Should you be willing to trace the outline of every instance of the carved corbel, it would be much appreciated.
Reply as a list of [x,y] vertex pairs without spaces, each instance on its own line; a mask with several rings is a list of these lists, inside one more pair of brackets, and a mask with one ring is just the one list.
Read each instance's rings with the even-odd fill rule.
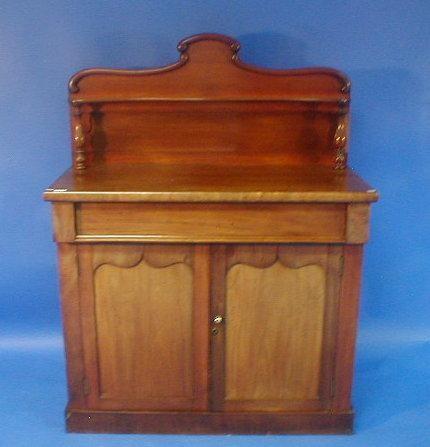
[[334,168],[340,170],[346,168],[347,162],[347,155],[348,133],[348,118],[347,114],[341,114],[339,117],[338,123],[335,131],[333,144],[334,144],[335,153]]
[[87,166],[87,151],[89,147],[89,135],[90,129],[86,129],[92,124],[90,122],[87,127],[84,123],[84,112],[81,105],[72,105],[72,137],[73,153],[74,167],[77,172],[85,170]]
[[73,155],[74,167],[76,171],[83,171],[86,167],[85,160],[86,162],[85,146],[86,140],[83,126],[82,121],[82,111],[80,106],[72,106],[72,137]]

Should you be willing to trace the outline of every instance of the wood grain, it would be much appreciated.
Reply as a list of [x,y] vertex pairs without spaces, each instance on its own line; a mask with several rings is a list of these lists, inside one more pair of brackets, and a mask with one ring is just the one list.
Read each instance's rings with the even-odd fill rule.
[[210,249],[207,245],[195,244],[193,247],[194,252],[193,273],[194,277],[193,288],[192,330],[193,336],[193,361],[192,365],[194,377],[194,410],[207,411],[209,408],[210,402],[210,342],[209,329],[210,307],[210,286],[211,282],[210,271]]
[[[211,332],[210,369],[210,407],[211,411],[223,411],[224,406],[225,388],[225,324],[215,327],[212,324],[212,332],[215,328],[218,333]],[[215,244],[211,246],[210,256],[211,254],[211,321],[218,315],[225,316],[225,285],[227,264],[226,245],[220,244]]]
[[212,368],[214,375],[212,398],[212,409],[220,411],[263,411],[314,410],[329,407],[331,403],[336,327],[336,319],[341,250],[327,246],[309,245],[280,245],[255,244],[249,245],[230,245],[213,247],[213,294],[212,315],[224,315],[225,323],[217,328],[219,333],[212,339]]
[[315,113],[311,123],[308,114],[309,106],[298,106],[294,103],[287,104],[257,101],[235,102],[174,102],[160,103],[150,101],[142,103],[108,103],[98,107],[98,113],[102,118],[95,120],[93,132],[94,163],[113,164],[120,163],[195,164],[207,164],[221,166],[236,164],[240,160],[241,165],[255,165],[257,159],[263,165],[322,165],[331,167],[333,163],[333,155],[330,150],[333,137],[333,113],[320,106],[320,113]]
[[85,376],[84,365],[82,331],[80,315],[79,282],[78,260],[77,249],[76,245],[64,243],[58,244],[58,257],[61,292],[61,304],[63,323],[63,329],[66,359],[69,405],[85,406],[84,380]]
[[125,269],[105,264],[98,268],[95,274],[95,288],[97,333],[99,356],[101,399],[126,399],[149,400],[163,398],[192,398],[192,297],[192,271],[186,264],[180,263],[162,268],[154,268],[143,261],[134,267]]
[[317,434],[351,434],[353,425],[353,413],[349,412],[332,413],[324,412],[277,412],[271,413],[231,412],[227,413],[211,412],[120,412],[77,410],[70,410],[67,425],[68,431],[72,432],[93,433],[141,433],[206,434],[280,434],[284,433],[297,434],[312,433]]
[[52,213],[54,233],[54,241],[59,242],[73,242],[76,236],[75,213],[75,205],[72,203],[54,203],[52,206]]
[[285,205],[269,204],[241,205],[207,204],[203,205],[197,204],[126,204],[82,203],[77,210],[78,232],[77,240],[99,239],[104,240],[127,239],[147,241],[188,242],[265,242],[274,241],[297,242],[340,242],[344,240],[345,232],[345,207],[340,204],[293,204]]
[[344,249],[344,264],[341,285],[338,315],[339,325],[337,333],[338,338],[335,361],[336,368],[335,373],[335,385],[333,407],[334,411],[347,411],[351,409],[351,392],[354,368],[355,344],[358,319],[361,278],[363,247],[362,245],[347,245]]
[[355,243],[362,244],[368,241],[369,235],[370,206],[365,203],[356,203],[352,204],[349,204],[347,208],[346,239],[347,242],[353,244]]
[[[120,201],[133,202],[284,202],[371,202],[378,199],[377,192],[350,169],[335,171],[331,168],[322,166],[297,166],[293,167],[258,164],[254,166],[244,166],[239,156],[237,163],[227,166],[196,164],[133,164],[97,165],[78,174],[69,170],[48,188],[44,194],[45,199],[55,201],[116,202]],[[190,163],[194,157],[189,157]]]
[[325,273],[321,266],[310,265],[296,269],[290,269],[277,262],[271,266],[262,269],[242,264],[238,264],[231,268],[227,274],[226,307],[226,401],[255,401],[310,400],[319,398],[320,367],[325,301]]

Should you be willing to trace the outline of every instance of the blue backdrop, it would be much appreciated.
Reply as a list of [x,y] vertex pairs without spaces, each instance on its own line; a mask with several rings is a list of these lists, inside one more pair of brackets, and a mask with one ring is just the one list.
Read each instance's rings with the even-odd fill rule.
[[[197,445],[203,442],[218,445],[251,445],[263,442],[269,445],[430,446],[430,255],[430,149],[430,4],[429,0],[329,1],[279,0],[135,1],[2,0],[0,6],[0,214],[0,446],[27,445],[29,435],[36,445],[126,445]],[[242,44],[241,56],[244,61],[271,67],[332,66],[346,72],[352,80],[352,134],[350,150],[350,165],[381,192],[381,201],[373,207],[372,236],[366,251],[355,395],[357,434],[351,437],[256,437],[104,436],[65,435],[61,424],[65,395],[55,247],[51,241],[50,207],[41,201],[41,191],[70,165],[69,132],[66,83],[70,75],[81,68],[92,66],[123,67],[159,66],[177,60],[176,42],[184,36],[201,32],[218,32],[235,36]]]

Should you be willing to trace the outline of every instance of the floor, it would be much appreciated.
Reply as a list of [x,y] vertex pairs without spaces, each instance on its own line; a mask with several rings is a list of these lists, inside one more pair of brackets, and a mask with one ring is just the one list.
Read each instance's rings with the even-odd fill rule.
[[400,334],[383,330],[377,330],[360,336],[358,349],[354,399],[356,414],[355,434],[348,436],[237,436],[133,435],[85,435],[64,433],[63,410],[66,401],[63,350],[60,335],[32,334],[10,334],[0,337],[0,447],[15,447],[108,446],[170,446],[243,446],[250,447],[263,445],[276,447],[303,446],[412,447],[430,447],[430,337],[425,334]]

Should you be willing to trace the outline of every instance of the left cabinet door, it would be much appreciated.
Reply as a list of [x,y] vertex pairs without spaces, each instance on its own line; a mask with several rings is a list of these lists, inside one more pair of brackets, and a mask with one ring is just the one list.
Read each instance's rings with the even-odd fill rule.
[[80,306],[87,405],[96,409],[181,410],[206,410],[208,403],[208,373],[209,255],[207,246],[189,244],[185,245],[169,244],[83,244],[78,247]]

